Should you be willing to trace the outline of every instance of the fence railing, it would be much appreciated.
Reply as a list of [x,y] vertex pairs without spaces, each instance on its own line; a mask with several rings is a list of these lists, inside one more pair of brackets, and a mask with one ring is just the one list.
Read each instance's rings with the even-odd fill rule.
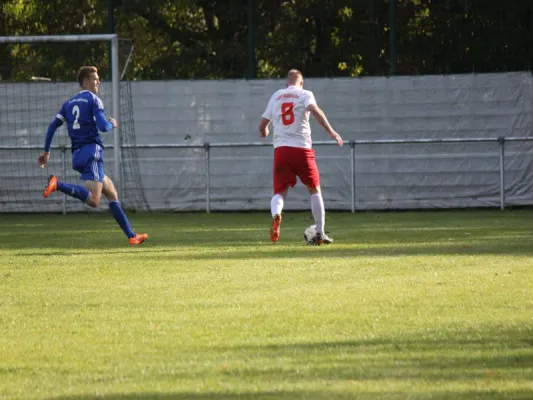
[[[502,137],[476,138],[452,138],[430,139],[392,139],[370,140],[354,140],[346,141],[344,145],[350,148],[351,167],[350,171],[351,179],[351,213],[355,212],[356,196],[356,167],[355,158],[357,146],[364,145],[407,144],[427,144],[450,143],[499,143],[500,207],[501,211],[505,209],[505,142],[522,142],[533,141],[533,137]],[[121,149],[204,149],[205,153],[206,181],[205,194],[206,212],[211,213],[210,190],[210,180],[211,176],[210,169],[210,149],[216,148],[259,147],[271,147],[273,144],[266,142],[244,142],[242,143],[207,143],[195,145],[191,144],[148,144],[122,145]],[[63,176],[66,176],[67,172],[66,151],[70,149],[70,146],[56,146],[51,149],[60,150],[60,160]],[[5,146],[0,145],[0,150],[42,150],[42,146],[33,146],[29,145],[23,146]],[[335,141],[315,141],[312,146],[328,146],[337,145]],[[63,196],[62,209],[63,214],[67,214],[67,207],[66,196]],[[115,146],[106,146],[106,149],[113,149]],[[120,192],[121,187],[117,188]],[[125,182],[122,178],[120,181]]]

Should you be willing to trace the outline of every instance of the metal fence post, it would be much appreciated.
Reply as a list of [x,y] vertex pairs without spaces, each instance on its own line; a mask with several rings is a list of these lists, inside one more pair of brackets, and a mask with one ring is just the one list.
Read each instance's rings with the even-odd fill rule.
[[355,211],[355,204],[356,200],[355,191],[355,141],[351,140],[350,142],[351,152],[351,212],[354,213]]
[[[67,171],[66,162],[66,146],[61,146],[60,151],[61,149],[60,158],[61,162],[62,178],[64,181],[66,178]],[[67,214],[67,195],[63,193],[62,200],[62,214],[65,215]]]
[[210,159],[210,144],[208,143],[204,143],[205,154],[206,172],[206,213],[210,213]]
[[498,141],[500,145],[500,209],[504,211],[505,205],[505,168],[504,164],[505,158],[505,137],[500,137],[499,136]]

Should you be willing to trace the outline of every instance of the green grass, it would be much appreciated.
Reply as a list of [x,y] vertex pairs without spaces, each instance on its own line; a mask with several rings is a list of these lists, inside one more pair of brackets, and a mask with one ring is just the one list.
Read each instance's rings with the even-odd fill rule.
[[150,241],[141,247],[130,248],[115,222],[108,214],[52,215],[0,215],[0,399],[208,399],[533,399],[533,211],[470,211],[328,214],[328,228],[336,241],[332,246],[310,247],[303,245],[303,229],[311,224],[310,213],[286,212],[280,242],[273,246],[268,239],[269,213],[227,214],[129,214],[135,228],[150,233]]

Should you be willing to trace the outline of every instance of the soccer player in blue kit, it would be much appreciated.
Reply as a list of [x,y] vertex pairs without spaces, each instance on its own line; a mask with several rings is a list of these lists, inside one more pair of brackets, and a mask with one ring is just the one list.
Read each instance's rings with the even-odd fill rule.
[[41,168],[45,166],[49,160],[51,143],[56,130],[66,121],[67,129],[72,145],[72,165],[74,170],[78,171],[81,175],[80,179],[84,181],[84,186],[65,183],[58,180],[57,176],[51,175],[43,192],[45,198],[49,197],[51,193],[57,190],[70,196],[78,199],[92,207],[98,207],[102,193],[108,199],[110,212],[126,235],[131,245],[140,245],[149,237],[146,233],[138,234],[134,232],[118,200],[118,193],[112,181],[104,174],[103,157],[103,143],[99,131],[108,132],[117,126],[117,122],[112,118],[106,119],[102,100],[97,96],[100,84],[97,68],[93,66],[83,66],[78,73],[78,81],[82,90],[63,104],[59,112],[49,126],[46,135],[44,151],[39,157],[38,161]]

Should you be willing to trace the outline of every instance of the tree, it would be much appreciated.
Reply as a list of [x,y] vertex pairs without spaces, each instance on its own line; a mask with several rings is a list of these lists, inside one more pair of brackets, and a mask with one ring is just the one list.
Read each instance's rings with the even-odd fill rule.
[[[4,31],[6,35],[46,35],[103,33],[103,28],[101,22],[106,16],[106,10],[100,8],[104,0],[88,0],[81,5],[70,2],[65,2],[41,0],[21,1],[12,0],[5,3],[2,8],[6,21]],[[44,43],[42,44],[24,44],[4,46],[3,51],[8,53],[11,61],[11,79],[26,80],[35,75],[48,77],[54,80],[72,80],[81,64],[87,64],[108,65],[105,43]]]
[[[254,0],[255,42],[258,78],[283,76],[289,68],[299,68],[308,76],[348,76],[385,75],[389,73],[390,29],[388,2],[397,1],[397,74],[428,74],[522,70],[531,68],[533,53],[533,6],[530,0],[519,0],[505,3],[476,0]],[[109,5],[114,9],[115,32],[122,38],[130,39],[136,47],[125,79],[202,79],[243,78],[247,76],[248,62],[248,0],[90,0],[80,3],[57,0],[0,0],[0,35],[19,35],[107,33]],[[98,65],[104,79],[108,77],[109,55],[107,44],[83,43],[79,44],[52,44],[0,46],[0,73],[3,78],[24,80],[33,75],[44,75],[56,80],[72,80],[78,67],[83,64]]]

